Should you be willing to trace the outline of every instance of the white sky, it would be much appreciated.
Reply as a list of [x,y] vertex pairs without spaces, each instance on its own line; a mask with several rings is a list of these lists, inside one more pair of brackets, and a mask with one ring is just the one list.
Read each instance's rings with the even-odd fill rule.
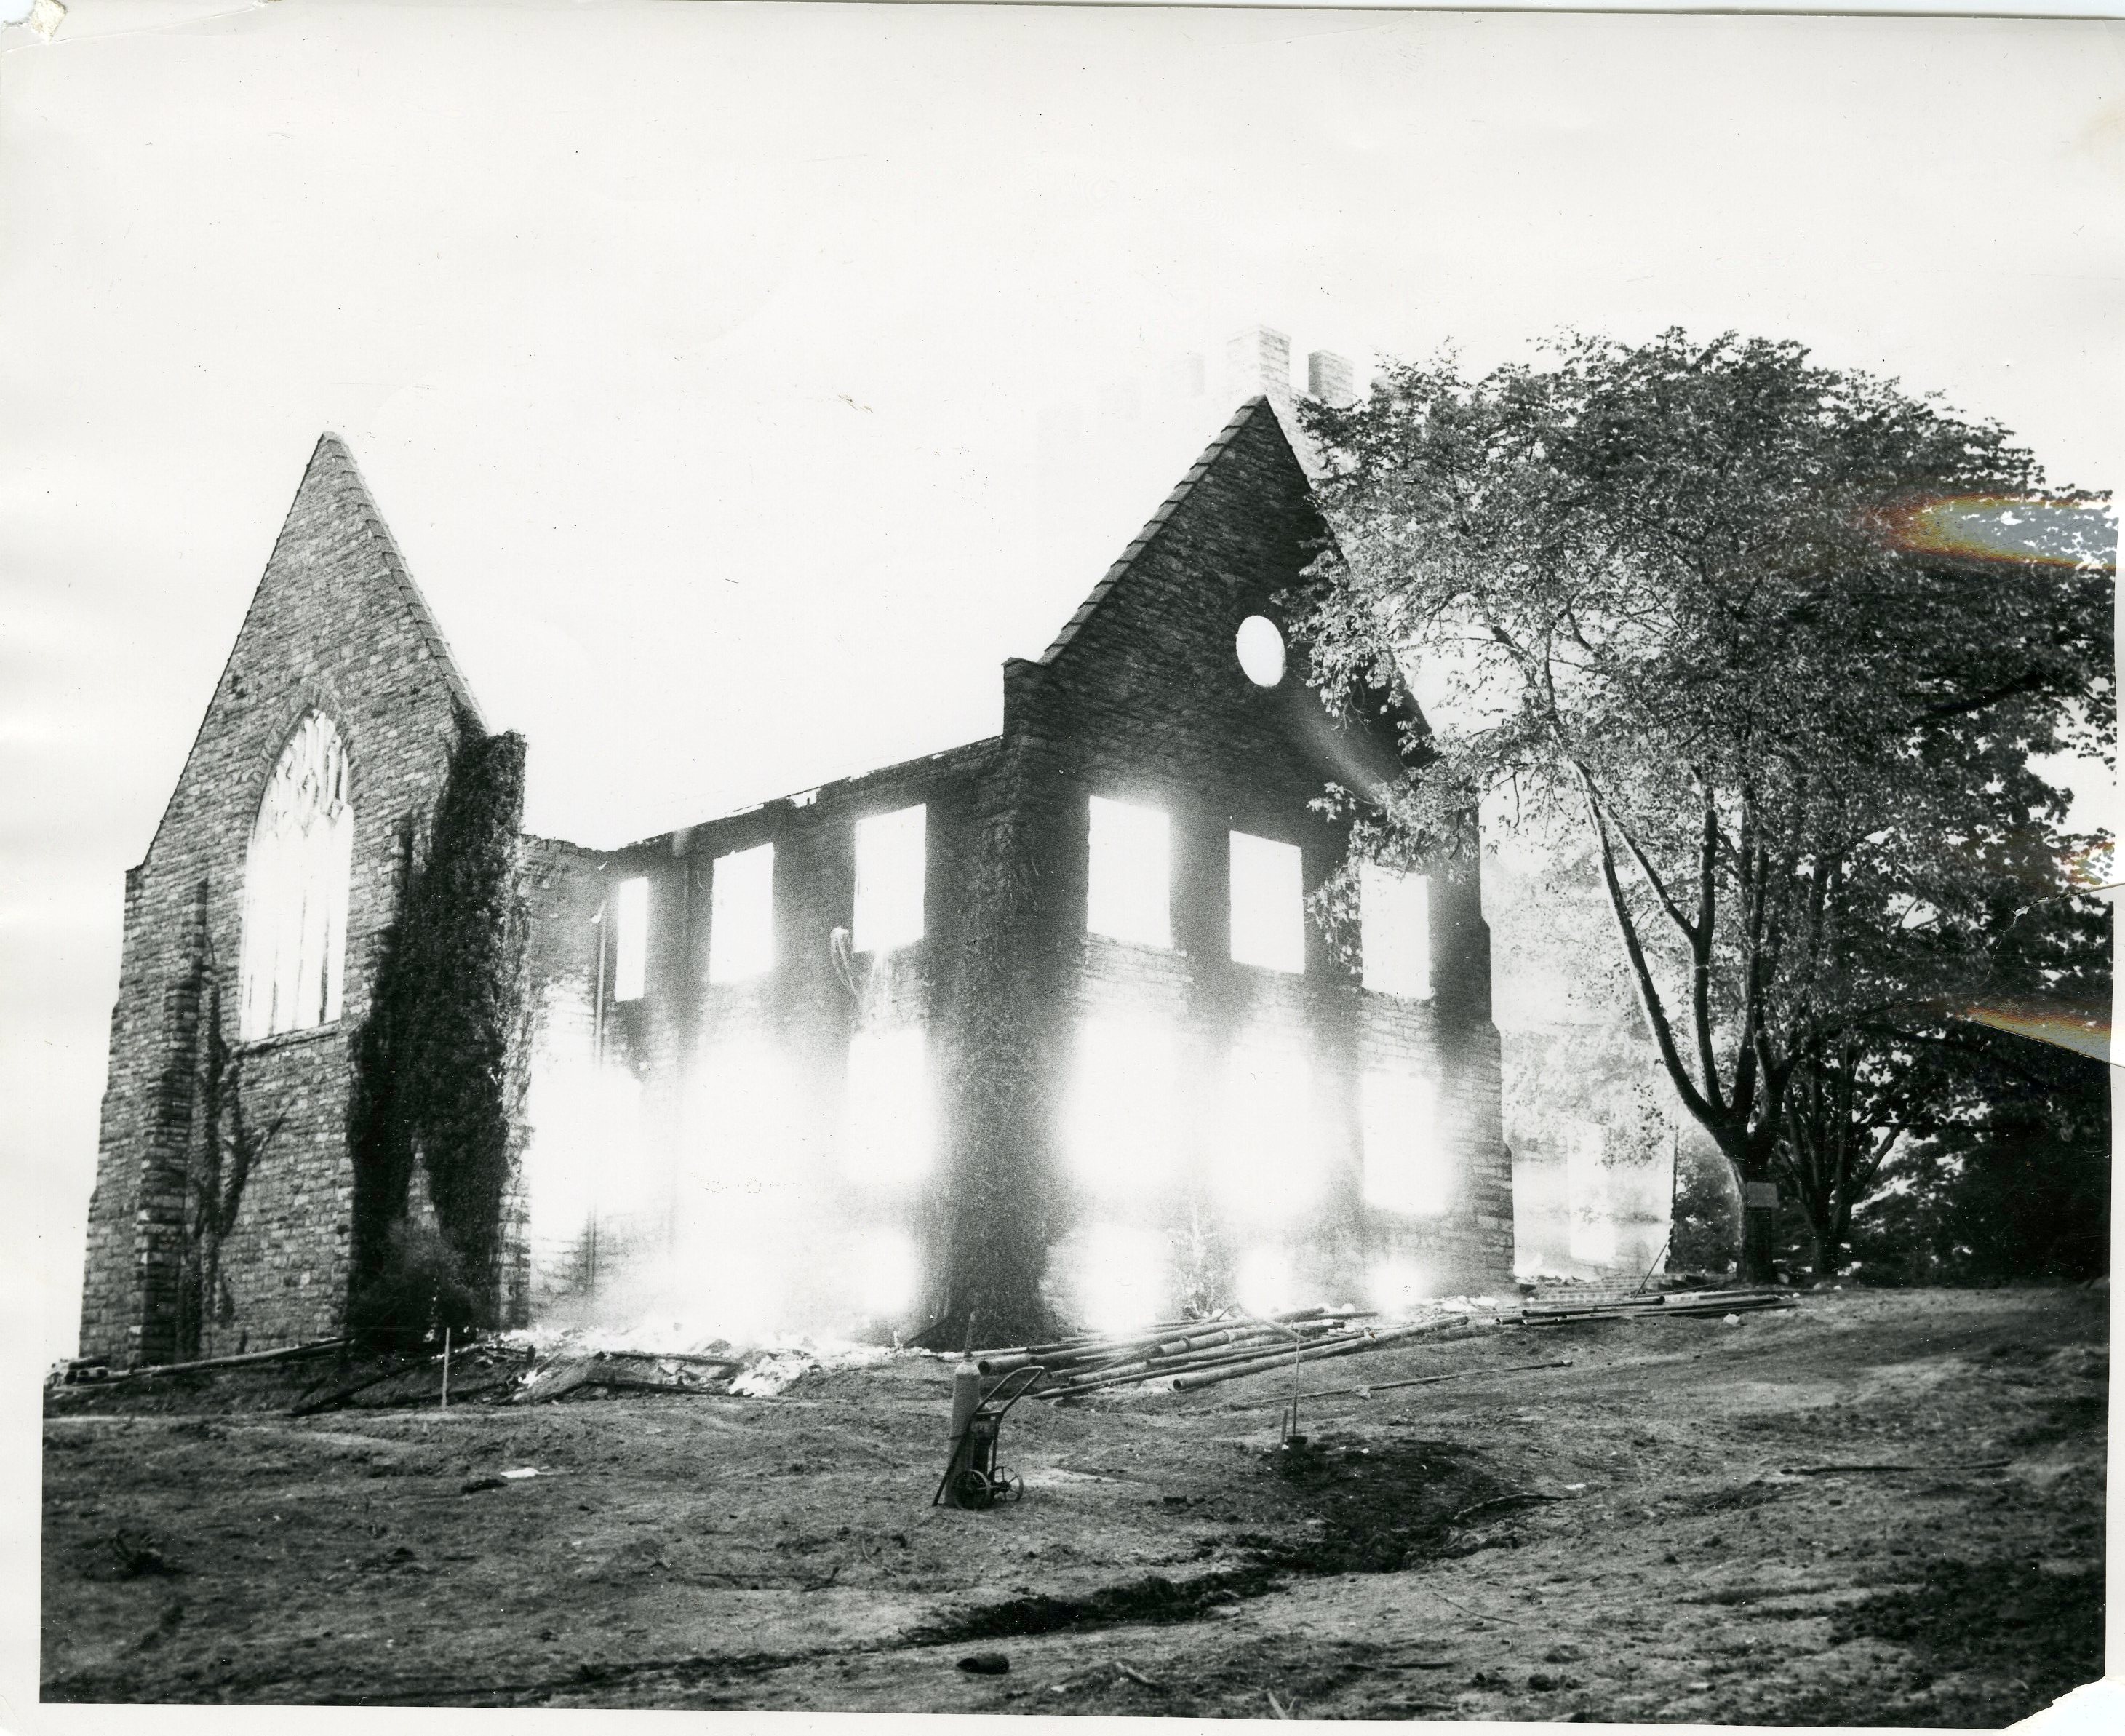
[[[657,7],[283,4],[237,10],[81,0],[53,43],[0,37],[0,291],[7,313],[0,581],[0,1005],[5,1157],[16,1224],[43,1224],[48,1354],[70,1350],[125,869],[142,855],[317,432],[345,434],[492,723],[529,735],[533,828],[608,844],[996,729],[1001,659],[1038,652],[1232,408],[1213,360],[1232,331],[1265,320],[1308,348],[1419,354],[1451,338],[1480,366],[1567,323],[1636,338],[1670,323],[1799,337],[1827,361],[1885,370],[2015,428],[2061,478],[2101,487],[2117,477],[2125,92],[2115,26],[1945,21]],[[1182,396],[1171,364],[1209,353],[1213,390]]]

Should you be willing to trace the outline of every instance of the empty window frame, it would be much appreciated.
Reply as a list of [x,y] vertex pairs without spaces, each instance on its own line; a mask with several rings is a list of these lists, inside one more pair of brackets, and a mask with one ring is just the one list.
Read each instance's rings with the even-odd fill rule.
[[1154,808],[1095,796],[1090,799],[1088,861],[1087,927],[1090,932],[1119,940],[1160,947],[1171,947],[1171,826],[1168,814]]
[[851,943],[856,951],[881,953],[921,940],[925,932],[926,808],[921,804],[861,819],[855,828],[855,874]]
[[1369,991],[1413,998],[1430,998],[1432,993],[1428,877],[1416,874],[1403,874],[1369,861],[1360,865],[1360,923],[1363,984]]
[[266,787],[249,841],[244,883],[238,1030],[245,1040],[330,1024],[339,1017],[353,837],[348,763],[338,732],[324,715],[313,711],[303,718],[285,745]]
[[1435,1216],[1446,1210],[1450,1196],[1450,1172],[1439,1135],[1435,1086],[1431,1078],[1383,1069],[1371,1069],[1361,1081],[1361,1114],[1364,1196],[1368,1204],[1379,1210],[1412,1216]]
[[1235,831],[1230,834],[1230,955],[1234,961],[1293,974],[1303,973],[1305,951],[1303,863],[1299,847]]
[[935,1134],[926,1030],[921,1024],[860,1028],[850,1038],[840,1150],[842,1169],[852,1179],[883,1185],[904,1185],[922,1179],[931,1166]]
[[649,899],[648,880],[644,877],[634,877],[618,883],[610,909],[613,955],[612,1000],[618,1003],[641,999],[645,986]]
[[776,961],[773,908],[775,846],[770,842],[716,857],[712,864],[709,975],[711,984],[740,983],[767,973]]

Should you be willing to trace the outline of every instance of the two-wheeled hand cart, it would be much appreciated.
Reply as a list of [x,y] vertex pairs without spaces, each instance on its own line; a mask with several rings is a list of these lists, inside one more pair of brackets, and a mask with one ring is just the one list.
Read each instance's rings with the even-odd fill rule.
[[998,1437],[1003,1417],[1046,1375],[1044,1367],[1030,1365],[1005,1374],[987,1395],[975,1403],[954,1440],[950,1457],[932,1502],[972,1511],[987,1510],[1007,1495],[1013,1502],[1022,1497],[1023,1485],[1015,1474],[998,1468],[997,1459]]

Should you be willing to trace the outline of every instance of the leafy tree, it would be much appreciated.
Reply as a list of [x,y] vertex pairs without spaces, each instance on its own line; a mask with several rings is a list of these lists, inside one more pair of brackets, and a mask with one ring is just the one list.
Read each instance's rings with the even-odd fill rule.
[[1905,1143],[1887,1162],[1878,1196],[1859,1206],[1851,1226],[1851,1247],[1860,1270],[1873,1281],[1909,1282],[2087,1280],[2108,1271],[2111,1151],[2109,1069],[2099,1060],[2019,1035],[1977,1030],[1970,1113],[1934,1134]]
[[[1788,1136],[1779,1153],[1780,1177],[1808,1226],[1808,1262],[1820,1277],[1839,1272],[1854,1217],[1878,1188],[1963,1172],[1961,1161],[1901,1163],[1916,1141],[1929,1141],[1935,1156],[1995,1151],[2007,1127],[2029,1127],[2051,1112],[2067,1149],[2089,1112],[2071,1108],[2073,1083],[2090,1064],[2069,1048],[2050,1054],[2028,1037],[1988,1028],[1987,1021],[2019,1022],[2026,1008],[2043,1007],[2047,1043],[2072,1045],[2106,1020],[2109,972],[2107,915],[2085,899],[2027,901],[2012,876],[1991,888],[1977,938],[1989,965],[1980,1002],[1889,1004],[1810,1043],[1799,1055],[1786,1104]],[[1903,931],[1906,947],[1966,939],[1937,915],[1925,931]],[[2006,841],[2011,870],[2015,851],[2041,833],[2033,827],[2024,839]]]
[[1773,1181],[1797,1071],[1846,1031],[1896,1009],[1982,996],[2005,851],[2017,851],[2025,902],[2066,889],[2066,796],[2030,769],[2031,756],[2108,747],[2114,724],[2108,520],[2079,496],[2048,488],[2036,460],[1995,424],[1969,422],[1881,379],[1813,366],[1798,345],[1727,336],[1704,344],[1671,331],[1641,347],[1574,337],[1540,366],[1509,366],[1472,381],[1447,360],[1387,368],[1364,403],[1305,412],[1331,470],[1321,490],[1340,546],[1317,562],[1300,614],[1317,685],[1331,694],[1417,672],[1424,766],[1372,800],[1359,842],[1390,859],[1439,857],[1468,847],[1467,813],[1501,790],[1533,812],[1572,812],[1595,850],[1618,945],[1666,1078],[1745,1185],[1745,1272],[1769,1276],[1776,1217],[1750,1190]]

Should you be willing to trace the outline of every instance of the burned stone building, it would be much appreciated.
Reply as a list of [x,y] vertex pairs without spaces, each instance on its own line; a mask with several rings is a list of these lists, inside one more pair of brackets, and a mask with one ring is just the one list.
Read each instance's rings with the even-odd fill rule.
[[1039,657],[1006,663],[1001,734],[605,851],[520,834],[521,743],[488,733],[342,441],[319,440],[166,814],[126,888],[124,949],[88,1243],[82,1350],[130,1363],[332,1335],[413,1224],[442,1238],[499,1324],[648,1310],[733,1335],[803,1329],[1001,1337],[1043,1320],[1127,1321],[1198,1304],[1423,1295],[1506,1281],[1511,1268],[1511,1166],[1502,1139],[1488,943],[1473,860],[1407,875],[1364,867],[1356,925],[1332,944],[1304,901],[1345,862],[1348,828],[1312,805],[1325,790],[1392,773],[1406,697],[1381,694],[1337,714],[1310,687],[1279,608],[1326,532],[1275,406],[1260,397],[1242,406]]

